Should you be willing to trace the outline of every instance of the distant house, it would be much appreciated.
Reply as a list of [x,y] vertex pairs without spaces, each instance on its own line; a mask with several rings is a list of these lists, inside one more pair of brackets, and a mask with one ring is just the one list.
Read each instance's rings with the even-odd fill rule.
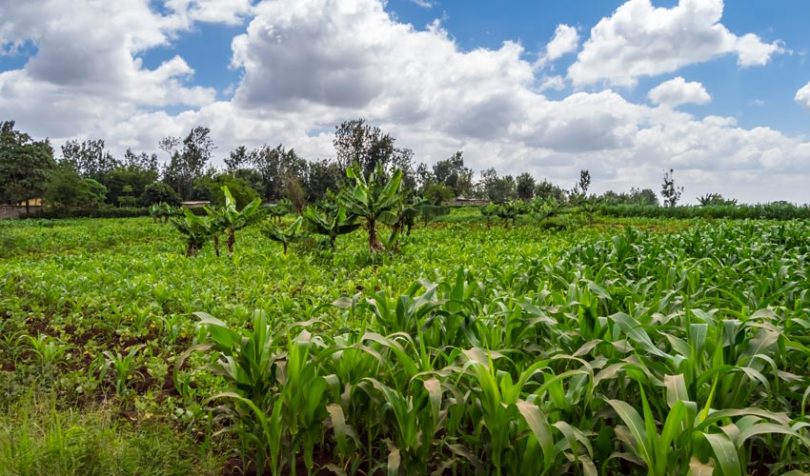
[[16,218],[28,214],[35,214],[41,211],[43,202],[42,198],[33,198],[13,204],[0,204],[0,219],[11,218]]
[[202,207],[210,205],[210,201],[184,201],[180,203],[183,208],[202,208]]
[[471,206],[481,206],[489,204],[489,200],[484,199],[468,198],[462,196],[458,196],[449,204],[456,206],[468,205]]

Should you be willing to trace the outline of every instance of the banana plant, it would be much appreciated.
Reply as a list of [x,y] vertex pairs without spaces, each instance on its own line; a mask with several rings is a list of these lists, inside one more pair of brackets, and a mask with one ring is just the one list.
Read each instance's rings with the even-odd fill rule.
[[341,235],[351,233],[358,229],[362,224],[356,222],[356,217],[349,215],[344,207],[340,206],[332,210],[320,210],[312,206],[306,208],[303,214],[308,230],[316,234],[323,235],[328,237],[331,248],[334,249],[337,237]]
[[215,245],[217,249],[217,255],[219,255],[218,248],[218,232],[223,232],[227,234],[227,239],[226,243],[229,255],[232,255],[236,239],[236,232],[258,221],[264,216],[264,212],[261,207],[261,199],[257,198],[245,206],[242,210],[238,210],[236,202],[227,186],[221,187],[225,197],[225,203],[223,207],[219,209],[206,208],[212,227],[212,234],[216,239]]
[[185,235],[187,244],[186,251],[186,255],[190,257],[196,256],[208,240],[212,235],[212,226],[208,217],[195,215],[187,208],[183,210],[183,215],[178,218],[172,219],[172,223],[178,231]]
[[286,255],[290,244],[298,238],[303,224],[303,218],[299,216],[293,223],[285,227],[276,224],[271,222],[266,222],[260,231],[268,238],[282,244],[284,254]]
[[369,249],[372,253],[381,252],[384,248],[378,237],[377,222],[386,217],[392,215],[403,200],[403,195],[400,190],[403,176],[402,170],[395,171],[391,178],[385,181],[385,175],[382,167],[378,167],[367,180],[362,172],[355,167],[350,167],[347,171],[347,176],[355,181],[355,186],[350,189],[345,189],[339,196],[340,203],[345,206],[348,212],[365,219],[368,236]]

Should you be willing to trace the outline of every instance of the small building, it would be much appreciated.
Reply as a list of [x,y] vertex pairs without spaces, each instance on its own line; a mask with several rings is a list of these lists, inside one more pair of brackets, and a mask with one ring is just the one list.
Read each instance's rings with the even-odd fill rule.
[[34,198],[26,200],[13,204],[0,204],[0,219],[13,218],[18,218],[27,214],[32,215],[36,215],[42,210],[43,200],[40,198]]
[[455,198],[450,204],[454,206],[483,206],[489,204],[489,200],[484,199],[470,198],[460,196]]
[[210,201],[204,200],[206,201],[185,201],[181,202],[181,206],[184,208],[190,208],[188,209],[197,208],[202,208],[210,205]]

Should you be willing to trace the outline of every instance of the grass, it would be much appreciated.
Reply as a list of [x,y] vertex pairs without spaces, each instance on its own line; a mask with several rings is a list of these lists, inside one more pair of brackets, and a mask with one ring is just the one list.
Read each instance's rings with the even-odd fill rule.
[[[307,241],[295,243],[287,255],[254,226],[240,232],[233,257],[216,257],[209,245],[196,258],[185,258],[183,238],[170,227],[142,219],[0,222],[0,239],[9,244],[0,255],[0,349],[1,455],[18,462],[11,474],[130,474],[131,467],[155,474],[228,472],[225,462],[238,455],[242,469],[263,468],[273,473],[424,474],[425,467],[440,474],[704,474],[772,474],[810,470],[806,413],[810,379],[810,298],[807,272],[810,226],[805,222],[600,219],[594,225],[549,232],[525,219],[514,226],[486,225],[477,210],[459,209],[406,238],[399,254],[370,255],[362,232],[338,237],[334,252]],[[65,442],[71,428],[81,428],[75,446]],[[91,450],[97,442],[110,442],[104,450]]]

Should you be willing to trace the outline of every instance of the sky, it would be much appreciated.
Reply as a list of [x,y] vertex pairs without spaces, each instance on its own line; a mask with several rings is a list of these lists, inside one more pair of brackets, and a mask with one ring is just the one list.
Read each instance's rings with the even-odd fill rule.
[[726,2],[719,0],[387,0],[0,0],[0,120],[15,120],[19,129],[59,145],[70,139],[103,139],[115,155],[126,150],[154,152],[161,137],[186,135],[193,126],[208,126],[217,145],[215,165],[239,144],[251,147],[282,144],[311,159],[331,158],[334,127],[342,121],[362,117],[395,136],[398,146],[414,149],[416,161],[432,164],[462,149],[467,165],[477,172],[494,166],[501,175],[527,172],[565,187],[573,186],[582,168],[591,171],[593,192],[628,191],[633,187],[660,190],[663,174],[671,168],[687,203],[708,192],[752,203],[780,200],[810,203],[810,36],[806,32],[810,3],[805,0]]

